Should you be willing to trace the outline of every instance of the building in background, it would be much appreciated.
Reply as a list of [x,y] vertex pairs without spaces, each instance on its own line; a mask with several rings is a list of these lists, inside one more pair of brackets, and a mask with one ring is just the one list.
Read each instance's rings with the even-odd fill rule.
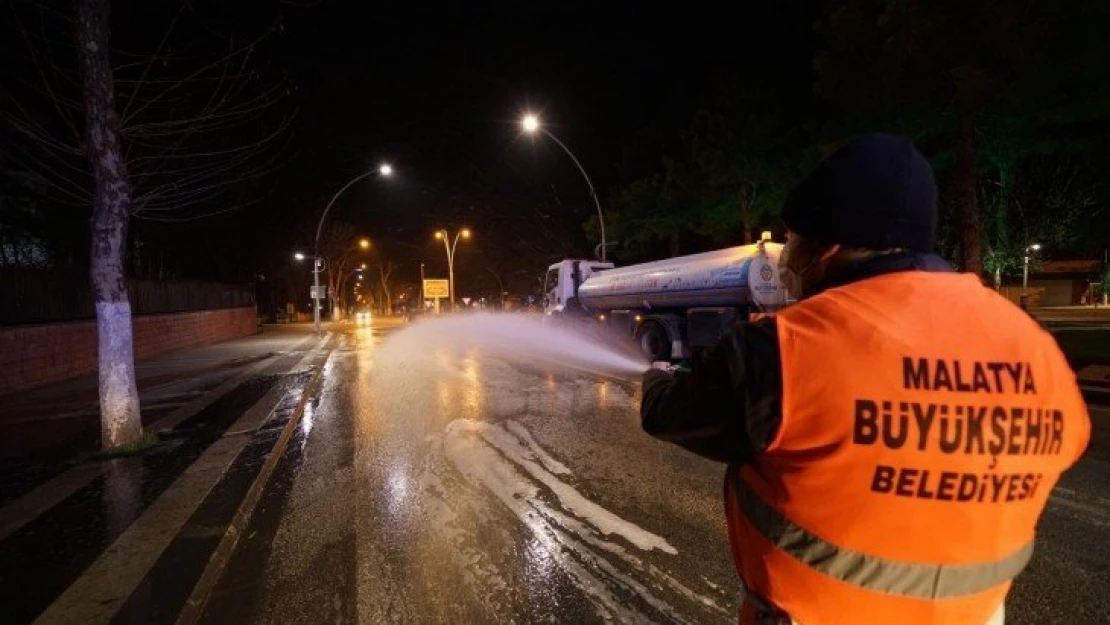
[[[1035,269],[1031,268],[1028,282],[1029,304],[1032,308],[1101,304],[1099,287],[1104,269],[1104,261],[1097,259],[1092,260],[1069,260],[1043,261]],[[1009,284],[1002,287],[1001,293],[1015,304],[1019,303],[1022,287],[1019,278],[1016,284]]]

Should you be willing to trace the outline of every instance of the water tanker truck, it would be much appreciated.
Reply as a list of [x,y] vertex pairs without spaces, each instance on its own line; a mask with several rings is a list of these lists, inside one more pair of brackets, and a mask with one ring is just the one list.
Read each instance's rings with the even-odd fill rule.
[[584,321],[598,325],[618,335],[629,337],[653,361],[678,360],[690,357],[693,351],[713,346],[731,322],[748,319],[755,312],[773,312],[785,304],[786,295],[779,280],[777,264],[783,245],[764,240],[759,243],[617,268],[610,262],[568,259],[550,266],[545,281],[544,313],[553,320]]

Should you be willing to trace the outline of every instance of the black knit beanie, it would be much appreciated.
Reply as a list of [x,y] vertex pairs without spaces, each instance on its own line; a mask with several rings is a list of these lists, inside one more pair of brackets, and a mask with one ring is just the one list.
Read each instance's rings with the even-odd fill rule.
[[822,243],[874,250],[901,248],[924,252],[932,252],[937,224],[937,191],[931,166],[908,138],[887,134],[873,133],[855,139],[822,162],[790,193],[782,210],[782,219],[789,230]]

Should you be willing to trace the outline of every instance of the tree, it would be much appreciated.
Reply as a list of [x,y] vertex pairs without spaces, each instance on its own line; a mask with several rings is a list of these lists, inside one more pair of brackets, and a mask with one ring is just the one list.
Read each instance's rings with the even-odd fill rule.
[[984,168],[997,174],[994,201],[986,205],[989,211],[1007,210],[1014,170],[1025,155],[1053,148],[1067,137],[1059,125],[1073,123],[1106,107],[1105,98],[1088,98],[1084,91],[1105,91],[1105,38],[1097,24],[1105,24],[1106,8],[1098,3],[1032,3],[1015,0],[946,0],[926,4],[901,0],[846,0],[832,5],[816,26],[826,46],[815,58],[818,93],[842,106],[860,125],[892,129],[947,148],[934,151],[934,163],[951,164],[949,197],[959,221],[959,256],[963,270],[979,273],[983,267],[982,246],[986,229],[990,270],[994,272],[1011,263],[997,215],[984,220],[981,185]]
[[86,149],[94,183],[93,196],[92,280],[96,305],[98,332],[98,362],[100,393],[102,445],[109,449],[138,441],[143,434],[134,367],[131,312],[125,280],[124,255],[127,228],[131,207],[131,187],[119,140],[113,76],[109,52],[109,0],[80,0],[77,9],[76,36],[86,123],[85,128]]
[[9,169],[0,162],[0,267],[44,268],[56,263],[58,258],[66,251],[59,241],[49,236],[51,223],[51,218],[45,213],[43,204],[36,196],[37,181],[25,172]]
[[610,199],[614,220],[613,228],[621,242],[621,253],[625,256],[653,256],[658,242],[664,242],[671,257],[682,253],[685,240],[693,240],[696,247],[753,242],[757,228],[766,226],[781,205],[795,168],[783,156],[786,140],[777,120],[758,97],[739,97],[730,86],[718,89],[711,106],[699,110],[670,156],[662,156],[662,169],[615,189]]
[[738,224],[741,243],[754,243],[756,229],[765,225],[779,210],[797,166],[791,162],[795,155],[792,144],[800,119],[783,122],[786,115],[800,116],[799,111],[783,106],[784,89],[767,78],[756,75],[719,76],[714,80],[705,104],[698,112],[684,138],[695,174],[700,180],[704,216],[702,230],[719,237],[720,232],[728,233],[730,241]]
[[672,252],[677,253],[677,244],[685,218],[679,212],[680,208],[673,203],[670,194],[664,192],[669,178],[666,173],[656,173],[619,187],[611,193],[609,200],[612,220],[610,227],[615,239],[620,241],[619,256],[625,259],[648,255],[653,245],[660,240],[669,241]]
[[[90,271],[97,311],[102,446],[113,449],[141,438],[139,403],[135,380],[130,305],[126,285],[126,257],[131,217],[167,221],[193,219],[261,200],[266,193],[252,186],[275,167],[282,153],[291,116],[280,111],[286,82],[263,77],[252,60],[256,49],[278,26],[274,22],[244,45],[226,36],[226,52],[211,60],[207,55],[212,42],[199,34],[216,32],[201,18],[190,32],[182,32],[193,13],[192,4],[185,1],[167,21],[165,32],[148,47],[143,47],[163,16],[152,7],[140,30],[110,38],[110,0],[78,0],[75,16],[49,2],[12,2],[4,28],[16,36],[4,38],[3,47],[19,62],[4,64],[18,88],[0,98],[4,158],[42,185],[38,199],[47,207],[70,206],[85,210],[92,205]],[[72,27],[74,45],[63,45],[46,33]],[[131,52],[110,49],[110,42],[124,40],[136,47]],[[38,20],[39,28],[30,28],[29,20]],[[113,67],[112,57],[125,59]]]
[[952,198],[961,222],[960,251],[963,270],[978,273],[981,269],[981,219],[978,194],[979,158],[976,141],[977,116],[986,105],[1003,91],[1013,75],[1029,62],[1029,46],[1037,39],[1022,2],[1015,0],[948,0],[921,7],[917,3],[898,0],[849,0],[837,4],[817,25],[827,47],[815,58],[819,93],[863,115],[907,127],[916,138],[946,130],[954,159]]
[[355,226],[342,222],[331,222],[326,227],[322,236],[320,255],[322,256],[327,274],[327,286],[332,309],[332,320],[340,320],[345,306],[346,285],[360,262],[360,255],[366,253],[370,246],[368,239],[357,236]]
[[391,315],[393,311],[391,289],[392,284],[391,277],[395,268],[394,263],[390,260],[381,259],[378,263],[381,291],[383,295],[382,302],[382,312],[387,315]]

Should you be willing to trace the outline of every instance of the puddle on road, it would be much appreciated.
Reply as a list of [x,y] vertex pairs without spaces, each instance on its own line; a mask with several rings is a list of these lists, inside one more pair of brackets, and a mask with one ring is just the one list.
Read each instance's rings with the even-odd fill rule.
[[[494,582],[508,578],[479,545],[477,528],[459,523],[463,506],[480,506],[483,498],[461,497],[457,489],[446,487],[461,474],[470,485],[488,493],[518,520],[529,535],[524,551],[530,567],[545,578],[556,568],[588,597],[599,617],[624,622],[700,622],[733,618],[715,599],[694,591],[648,560],[678,555],[678,550],[665,539],[604,508],[574,487],[572,471],[540,446],[525,427],[514,420],[499,424],[459,418],[448,425],[441,440],[433,442],[438,448],[423,478],[427,513],[459,550],[458,560],[481,584],[491,588]],[[676,607],[673,598],[681,598],[684,608]],[[708,587],[710,594],[720,595],[720,589]],[[476,511],[479,517],[489,516],[489,511]],[[690,618],[691,610],[704,616]]]

